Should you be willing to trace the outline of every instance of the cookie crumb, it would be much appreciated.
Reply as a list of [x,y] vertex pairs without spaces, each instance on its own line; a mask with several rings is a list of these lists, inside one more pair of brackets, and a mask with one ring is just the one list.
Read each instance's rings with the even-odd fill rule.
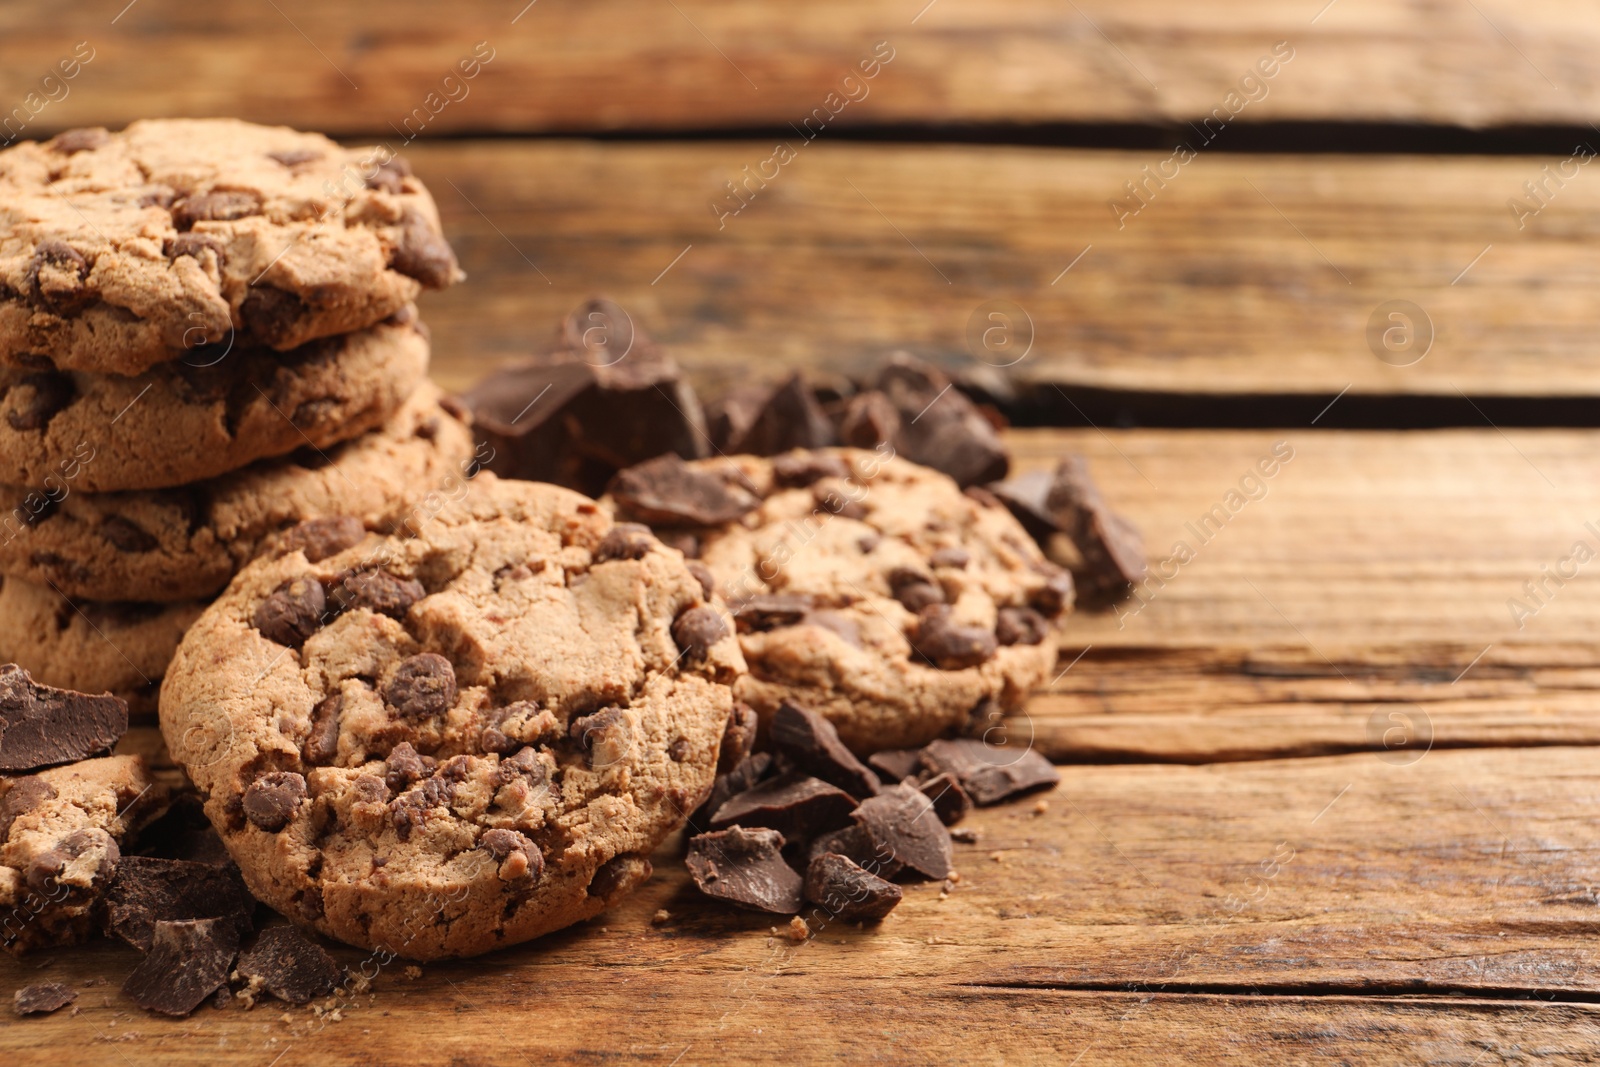
[[669,912],[665,909],[658,909],[653,915],[651,920],[652,924],[659,925],[668,922],[671,917]]
[[791,940],[797,942],[804,942],[810,935],[809,925],[799,916],[797,915],[791,918],[788,928],[788,935]]
[[1004,854],[1000,851],[995,851],[990,854],[989,858],[996,863],[1003,862]]
[[407,979],[416,980],[421,978],[423,973],[421,968],[416,965],[408,965],[402,972]]
[[950,829],[950,835],[953,840],[961,843],[970,844],[976,843],[979,838],[979,833],[975,828],[969,827],[954,827]]
[[1032,812],[1036,815],[1045,815],[1049,810],[1049,804],[1048,800],[1040,799],[1035,804]]

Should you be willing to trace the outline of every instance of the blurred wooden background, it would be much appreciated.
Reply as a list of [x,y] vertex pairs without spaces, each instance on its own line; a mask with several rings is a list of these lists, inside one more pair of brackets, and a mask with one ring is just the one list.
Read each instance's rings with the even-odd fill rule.
[[[236,115],[399,148],[431,186],[470,281],[425,301],[440,378],[454,387],[546,342],[560,316],[591,293],[611,294],[710,388],[792,367],[847,374],[903,348],[1005,394],[997,368],[1015,377],[1010,413],[1046,427],[1011,434],[1025,467],[1079,450],[1160,558],[1281,439],[1296,459],[1170,582],[1116,613],[1074,619],[1056,681],[1013,726],[1068,769],[1048,808],[984,811],[949,899],[925,886],[878,932],[827,930],[801,946],[766,937],[767,921],[702,907],[670,860],[645,895],[592,926],[478,962],[382,976],[367,1013],[332,1028],[228,1010],[173,1024],[135,1014],[108,989],[79,1000],[84,1013],[0,1028],[0,1046],[20,1061],[205,1062],[503,1062],[518,1053],[605,1062],[812,1061],[1146,1063],[1177,1056],[1193,1062],[1585,1063],[1600,1057],[1594,950],[1600,841],[1594,756],[1600,599],[1571,562],[1578,542],[1600,551],[1600,371],[1594,295],[1600,275],[1600,180],[1589,165],[1600,142],[1600,23],[1591,7],[1548,0],[1310,0],[1184,4],[1163,0],[818,0],[577,0],[339,5],[290,0],[0,6],[0,101],[21,136],[164,115]],[[104,946],[43,959],[44,975],[82,981],[133,965]],[[1011,315],[1005,348],[973,343],[995,307]]]

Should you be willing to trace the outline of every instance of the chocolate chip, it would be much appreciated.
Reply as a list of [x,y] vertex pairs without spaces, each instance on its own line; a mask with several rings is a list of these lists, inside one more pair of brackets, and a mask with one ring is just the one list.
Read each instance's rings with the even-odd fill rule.
[[732,797],[712,814],[711,826],[718,829],[737,824],[747,827],[766,827],[777,830],[791,841],[801,841],[842,825],[856,806],[856,801],[846,792],[817,778],[791,771]]
[[[128,714],[126,702],[109,694],[96,696],[36,684],[26,670],[11,663],[0,667],[0,771],[14,772],[81,760],[108,751],[128,728]],[[39,796],[38,787],[28,787],[31,795]],[[13,804],[8,793],[7,808]]]
[[83,897],[95,886],[104,886],[113,878],[121,858],[120,848],[110,834],[99,828],[87,828],[72,832],[49,848],[35,855],[24,872],[25,880],[34,891],[49,896],[64,888],[72,897]]
[[886,749],[872,754],[867,762],[880,776],[885,782],[896,783],[913,774],[920,759],[920,749]]
[[918,783],[918,788],[932,805],[941,822],[947,826],[954,825],[971,813],[973,801],[953,776],[947,773],[941,773]]
[[270,346],[280,346],[291,341],[300,322],[310,312],[307,305],[297,294],[267,286],[252,286],[240,305],[239,312],[246,329],[255,337]]
[[813,498],[820,509],[839,517],[861,521],[869,515],[869,509],[860,501],[851,499],[832,489],[817,485],[813,490]]
[[803,890],[805,899],[822,907],[833,917],[845,922],[875,923],[881,921],[902,899],[902,890],[897,886],[869,872],[847,857],[832,853],[825,853],[812,859],[807,869]]
[[941,879],[949,876],[952,860],[952,846],[948,832],[927,798],[914,788],[903,783],[885,788],[879,795],[862,802],[851,817],[868,832],[875,844],[908,868],[930,879]]
[[815,838],[808,852],[807,864],[821,855],[831,853],[845,856],[870,873],[885,879],[894,879],[905,866],[894,857],[886,846],[880,846],[862,824],[853,823]]
[[624,853],[613,857],[598,868],[587,888],[588,896],[605,899],[609,904],[615,898],[639,885],[652,874],[652,865],[647,857],[631,853]]
[[778,914],[797,914],[802,904],[802,879],[783,859],[781,851],[786,840],[781,833],[770,829],[749,829],[737,826],[722,831],[697,835],[690,839],[685,863],[697,887],[706,895],[747,909]]
[[649,524],[719,525],[737,519],[755,508],[759,502],[753,494],[739,487],[729,485],[708,471],[691,468],[677,455],[667,454],[621,471],[612,480],[609,490],[621,510],[630,518]]
[[715,577],[708,567],[693,558],[686,561],[686,566],[690,573],[701,586],[702,596],[709,599],[715,591]]
[[312,886],[299,892],[295,897],[293,903],[296,912],[305,922],[314,922],[324,916],[324,907],[322,891],[318,886]]
[[863,647],[860,624],[855,618],[843,613],[823,610],[810,612],[802,619],[803,623],[821,628],[834,634],[847,643],[858,648]]
[[740,633],[761,632],[800,623],[814,604],[814,598],[806,595],[788,594],[759,594],[741,601],[733,612],[736,627]]
[[427,595],[424,586],[416,579],[403,579],[385,570],[373,568],[346,572],[340,578],[333,592],[335,603],[344,611],[364,609],[399,620],[404,620],[412,606]]
[[6,415],[7,423],[14,429],[20,431],[41,431],[46,429],[53,417],[68,406],[75,399],[76,389],[74,379],[68,374],[50,371],[27,374],[7,394],[13,405]]
[[772,718],[769,731],[772,748],[798,768],[859,798],[870,797],[880,791],[877,777],[852,754],[839,738],[835,726],[823,716],[785,700],[778,707]]
[[255,627],[264,637],[281,645],[298,648],[323,625],[327,597],[320,582],[315,576],[305,575],[284,581],[257,607],[253,619]]
[[183,921],[163,921],[155,924],[151,948],[122,985],[122,992],[141,1007],[163,1014],[180,1017],[189,1014],[225,982],[238,949],[238,933],[233,924],[224,919],[200,919]]
[[176,203],[172,209],[173,223],[180,232],[190,230],[199,221],[229,221],[261,214],[262,202],[257,193],[241,190],[217,190],[186,197]]
[[810,451],[794,451],[773,457],[772,470],[775,483],[780,487],[791,488],[807,488],[824,477],[831,477],[849,480],[853,474],[847,462],[840,455]]
[[90,269],[89,263],[83,254],[60,240],[49,239],[39,242],[25,270],[24,279],[32,299],[36,303],[59,312],[69,312],[82,303],[86,295],[84,289]]
[[394,155],[377,166],[373,174],[367,177],[365,183],[368,188],[378,190],[397,195],[403,192],[403,178],[411,176],[413,172],[409,163],[403,156]]
[[267,157],[288,168],[292,168],[322,159],[324,154],[318,150],[300,149],[296,150],[284,150],[268,152]]
[[404,792],[412,784],[433,775],[437,762],[430,757],[420,756],[409,742],[401,742],[392,749],[385,762],[385,782],[389,789],[396,793]]
[[509,758],[501,760],[497,772],[498,784],[503,785],[520,779],[535,788],[547,782],[547,773],[534,748],[526,745]]
[[687,560],[699,560],[702,549],[700,539],[692,531],[684,529],[657,528],[652,532],[663,545],[680,551]]
[[893,596],[911,612],[919,613],[929,606],[943,604],[946,598],[942,588],[926,575],[910,568],[900,567],[890,571],[888,581]]
[[76,990],[62,983],[33,983],[17,990],[13,997],[13,1009],[16,1014],[23,1016],[34,1014],[47,1014],[73,1003],[77,998],[78,994]]
[[458,272],[457,260],[450,246],[430,220],[414,207],[408,205],[403,212],[396,244],[390,255],[391,268],[420,282],[427,288],[442,289],[453,283]]
[[630,745],[630,737],[626,712],[621,707],[607,707],[590,714],[573,719],[569,727],[569,737],[590,755],[590,767],[598,769],[615,765],[627,756]]
[[303,551],[308,562],[315,563],[320,562],[360,542],[365,536],[365,527],[359,519],[351,516],[328,516],[302,522],[290,529],[283,537],[281,545],[284,552]]
[[13,822],[19,817],[35,810],[44,803],[58,796],[57,790],[45,780],[32,776],[0,779],[0,785],[7,786],[0,794],[0,845],[4,844]]
[[712,645],[728,636],[729,629],[721,614],[711,606],[699,606],[683,611],[674,621],[671,627],[672,637],[688,662],[693,663],[705,660]]
[[720,743],[717,767],[718,774],[726,774],[751,754],[759,726],[758,716],[751,706],[737,700],[733,706]]
[[960,569],[966,568],[971,560],[970,552],[958,546],[948,546],[937,550],[930,555],[929,563],[935,567],[950,567]]
[[135,554],[150,552],[159,546],[159,542],[156,538],[132,521],[122,516],[113,515],[104,520],[98,527],[98,532],[120,552]]
[[51,150],[69,156],[81,151],[94,150],[106,144],[111,139],[108,130],[103,127],[89,127],[87,128],[74,128],[63,131],[50,140],[48,146]]
[[800,375],[796,372],[772,392],[742,437],[738,447],[739,451],[760,455],[774,455],[794,449],[812,449],[826,447],[837,443],[834,428]]
[[307,795],[306,780],[299,774],[287,771],[277,771],[266,774],[252,782],[243,794],[242,805],[244,813],[252,824],[267,832],[279,832],[290,823]]
[[103,925],[105,933],[119,937],[143,951],[150,951],[157,922],[215,918],[231,921],[242,936],[253,928],[254,899],[250,896],[236,867],[147,856],[124,856],[106,892]]
[[990,745],[975,739],[935,740],[922,750],[921,764],[934,773],[951,775],[979,806],[987,806],[1024,792],[1056,784],[1061,776],[1042,755],[1030,749]]
[[502,881],[537,882],[542,875],[544,864],[543,855],[536,843],[522,833],[505,829],[490,829],[479,838],[478,846],[487,851],[499,865],[498,877]]
[[1028,607],[1005,607],[998,610],[996,628],[996,638],[1001,646],[1026,645],[1037,645],[1043,643],[1050,633],[1050,623],[1038,612]]
[[292,926],[281,925],[264,929],[253,945],[239,956],[237,971],[246,980],[260,978],[262,987],[277,998],[291,1004],[304,1004],[333,991],[341,976],[341,970],[326,950],[308,939]]
[[457,685],[453,667],[446,658],[435,653],[421,653],[404,660],[385,689],[385,700],[403,717],[414,721],[442,716],[454,705],[457,695]]
[[604,536],[595,550],[592,559],[594,564],[615,560],[637,560],[643,558],[657,542],[647,526],[634,523],[619,523],[611,528]]
[[397,836],[403,842],[408,841],[415,830],[423,827],[429,815],[439,808],[447,808],[455,796],[455,783],[448,778],[432,777],[405,791],[391,803],[390,808]]
[[226,244],[217,236],[210,233],[179,233],[165,240],[163,247],[163,253],[170,261],[183,256],[188,256],[199,259],[204,251],[209,250],[216,255],[219,268],[226,263]]
[[951,621],[949,605],[935,604],[924,609],[918,617],[916,632],[912,643],[917,653],[934,666],[942,670],[958,670],[979,666],[994,657],[997,649],[997,640],[994,632],[978,627],[956,625]]
[[302,750],[306,762],[315,765],[325,765],[333,762],[337,755],[341,713],[343,709],[343,695],[336,691],[319,702],[313,710],[311,725]]

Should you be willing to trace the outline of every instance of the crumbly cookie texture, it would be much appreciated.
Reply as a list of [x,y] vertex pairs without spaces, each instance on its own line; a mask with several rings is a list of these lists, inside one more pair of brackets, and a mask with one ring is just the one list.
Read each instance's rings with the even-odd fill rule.
[[17,663],[44,685],[87,693],[110,692],[126,701],[131,715],[154,718],[160,684],[170,661],[184,633],[206,606],[197,600],[166,604],[81,601],[75,604],[50,588],[18,579],[4,579],[0,586],[0,662]]
[[92,933],[95,907],[115,874],[125,840],[164,811],[169,798],[167,789],[152,778],[142,756],[114,756],[87,760],[30,774],[0,779],[0,947],[17,956],[36,948],[76,943]]
[[205,797],[205,809],[257,897],[296,921],[342,941],[416,959],[471,955],[547,933],[598,913],[649,875],[649,854],[708,795],[743,661],[731,625],[681,559],[640,527],[616,527],[594,501],[566,489],[481,475],[463,496],[406,536],[370,537],[329,557],[294,547],[249,566],[185,636],[163,685],[161,720],[168,746]]
[[213,595],[276,534],[307,519],[336,514],[351,516],[373,529],[386,531],[416,520],[441,499],[462,492],[474,464],[471,431],[462,413],[431,384],[423,384],[383,427],[325,451],[307,447],[282,459],[266,460],[208,481],[166,490],[92,494],[69,491],[60,499],[49,491],[0,486],[0,572],[52,587],[74,599],[171,603]]
[[284,351],[314,339],[369,327],[402,308],[424,288],[444,288],[463,276],[441,232],[433,199],[402,159],[381,148],[345,149],[321,135],[224,119],[141,120],[114,134],[98,128],[70,130],[47,142],[24,142],[0,154],[0,364],[132,375],[196,346],[245,338]]
[[313,341],[284,354],[261,348],[197,349],[135,377],[0,368],[0,483],[44,489],[96,492],[171,487],[217,476],[262,458],[282,455],[306,446],[326,448],[376,427],[393,414],[427,376],[429,343],[410,306],[385,323],[349,334]]
[[886,446],[878,451],[851,449],[798,450],[770,458],[746,456],[635,468],[618,477],[606,502],[620,517],[650,520],[663,540],[699,560],[735,613],[742,649],[751,669],[735,690],[767,722],[785,699],[826,716],[856,753],[919,746],[938,737],[988,729],[1048,678],[1057,654],[1057,620],[1072,607],[1071,575],[1048,561],[1008,511],[963,493],[947,475],[897,458]]

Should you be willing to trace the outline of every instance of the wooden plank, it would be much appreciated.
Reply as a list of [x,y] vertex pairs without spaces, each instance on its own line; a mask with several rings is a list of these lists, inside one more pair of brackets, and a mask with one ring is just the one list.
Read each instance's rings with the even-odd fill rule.
[[22,1062],[58,1061],[64,1048],[107,1059],[106,1042],[131,1063],[197,1063],[224,1051],[269,1062],[504,1062],[514,1048],[554,1060],[632,1058],[664,1063],[771,1058],[774,1048],[805,1063],[840,1057],[924,1060],[1147,1062],[1168,1047],[1274,1063],[1314,1053],[1361,1062],[1417,1062],[1417,1048],[1438,1043],[1430,1063],[1502,1062],[1540,1046],[1558,1063],[1600,1053],[1594,941],[1600,830],[1591,814],[1600,786],[1589,749],[1434,752],[1404,768],[1366,755],[1202,767],[1071,767],[1040,815],[1031,802],[977,812],[978,842],[957,849],[960,883],[946,896],[935,886],[916,887],[879,930],[863,931],[822,921],[803,945],[767,935],[772,918],[729,912],[698,898],[665,852],[656,878],[634,899],[585,927],[479,960],[433,965],[409,980],[398,963],[379,968],[375,998],[358,997],[339,1023],[321,1024],[304,1009],[203,1010],[187,1021],[160,1020],[134,1010],[115,990],[135,959],[131,951],[103,944],[0,965],[7,989],[25,980],[110,981],[83,991],[82,1011],[0,1028],[0,1050]]
[[[1600,182],[1572,181],[1520,232],[1505,204],[1547,161],[1534,159],[1201,156],[1119,230],[1107,203],[1158,154],[986,148],[811,144],[736,215],[719,220],[710,208],[728,181],[772,155],[771,144],[741,142],[675,146],[564,143],[472,142],[417,150],[414,162],[435,190],[470,281],[423,303],[435,331],[438,375],[453,386],[472,381],[491,363],[544,344],[558,318],[595,291],[607,291],[703,376],[729,378],[801,365],[840,372],[861,368],[902,347],[968,372],[1014,361],[1025,331],[1019,326],[1010,349],[969,348],[969,330],[982,340],[987,301],[1010,300],[1030,317],[1033,346],[1010,371],[1031,381],[1197,394],[1305,394],[1306,401],[1285,417],[1308,421],[1337,393],[1530,396],[1600,394],[1600,360],[1589,342],[1600,251],[1588,237],[1600,216]],[[1368,345],[1369,319],[1394,299],[1417,303],[1433,326],[1432,349],[1413,366],[1384,363]]]
[[[1600,83],[1591,61],[1600,32],[1582,8],[1554,0],[1433,7],[1356,0],[1229,4],[1225,10],[1161,0],[1063,5],[1045,0],[1004,0],[983,4],[829,0],[807,5],[803,18],[748,0],[685,0],[671,5],[632,0],[475,0],[441,9],[422,0],[399,0],[379,6],[225,0],[196,7],[177,0],[114,2],[61,9],[13,4],[0,14],[0,97],[14,107],[78,41],[91,41],[96,57],[69,95],[40,112],[35,124],[54,128],[171,114],[226,114],[341,132],[387,132],[420,106],[479,41],[493,49],[494,60],[425,126],[425,133],[782,127],[811,113],[878,41],[889,41],[895,57],[862,100],[843,109],[838,124],[899,123],[1181,122],[1234,113],[1240,121],[1304,120],[1424,122],[1473,126],[1535,122],[1583,125],[1600,117]],[[1293,58],[1268,80],[1243,81],[1278,43]]]

